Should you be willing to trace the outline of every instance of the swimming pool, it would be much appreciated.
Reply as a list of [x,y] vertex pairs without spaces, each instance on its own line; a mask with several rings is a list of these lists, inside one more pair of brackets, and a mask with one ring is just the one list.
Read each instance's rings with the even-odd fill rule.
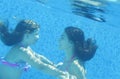
[[[58,40],[65,27],[70,26],[77,26],[81,28],[85,33],[86,38],[91,37],[96,39],[99,47],[94,58],[86,63],[87,75],[87,79],[119,79],[120,77],[120,65],[119,67],[120,59],[120,45],[120,40],[119,42],[120,37],[119,32],[120,28],[118,23],[120,23],[120,18],[119,20],[120,14],[120,4],[118,3],[112,3],[107,5],[105,15],[107,22],[103,23],[102,23],[85,18],[81,16],[77,16],[73,14],[71,14],[69,9],[69,5],[68,7],[69,1],[65,0],[59,0],[61,1],[53,0],[46,1],[46,5],[45,6],[35,0],[0,0],[0,19],[5,20],[6,23],[8,19],[9,20],[9,24],[11,31],[15,27],[17,22],[22,19],[31,19],[36,21],[40,24],[41,28],[40,34],[40,38],[37,43],[33,46],[32,47],[35,51],[45,56],[49,59],[55,63],[57,63],[61,61],[63,61],[64,56],[64,52],[59,50],[58,47]],[[45,74],[37,70],[32,68],[29,72],[23,74],[22,79],[57,79],[53,77]],[[10,47],[3,45],[0,40],[0,56],[4,56],[7,52]]]

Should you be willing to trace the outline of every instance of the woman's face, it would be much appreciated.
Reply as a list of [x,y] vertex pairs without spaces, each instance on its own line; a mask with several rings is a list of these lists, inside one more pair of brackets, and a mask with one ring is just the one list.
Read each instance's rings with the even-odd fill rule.
[[24,39],[26,43],[30,45],[30,44],[34,44],[39,38],[39,29],[34,30],[32,33],[30,33],[26,34],[25,38]]
[[31,33],[31,40],[32,40],[36,42],[39,38],[39,29],[35,30],[33,30],[35,31]]
[[70,46],[70,40],[68,38],[67,34],[64,32],[61,36],[59,40],[59,47],[61,50],[65,50],[69,48]]

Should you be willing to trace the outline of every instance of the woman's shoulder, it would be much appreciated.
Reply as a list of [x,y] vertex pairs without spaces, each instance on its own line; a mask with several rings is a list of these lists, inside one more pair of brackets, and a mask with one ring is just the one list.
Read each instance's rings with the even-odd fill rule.
[[17,47],[12,47],[8,52],[6,55],[6,56],[3,57],[8,61],[13,62],[14,62],[18,61],[20,58],[20,49],[16,48]]
[[21,58],[26,56],[30,54],[30,52],[27,48],[14,46],[14,47],[11,48],[7,55],[7,56],[11,56],[17,58],[17,59],[21,59]]
[[18,53],[17,54],[17,55],[22,54],[27,54],[31,52],[29,48],[22,47],[16,46],[12,48],[11,48],[10,52]]
[[85,79],[85,76],[86,72],[84,66],[79,63],[79,60],[74,60],[72,65],[72,69],[74,73],[77,77],[81,79]]
[[[9,57],[11,55],[12,58],[13,60],[15,58],[15,61],[21,61],[21,60],[26,62],[30,62],[31,60],[34,59],[34,55],[31,50],[27,48],[24,48],[24,47],[13,47],[13,48],[11,48],[11,50],[10,50],[11,52],[9,52]],[[12,55],[11,54],[12,54]]]
[[73,67],[77,69],[78,70],[82,71],[83,73],[85,70],[84,65],[80,64],[79,60],[74,60],[73,63]]

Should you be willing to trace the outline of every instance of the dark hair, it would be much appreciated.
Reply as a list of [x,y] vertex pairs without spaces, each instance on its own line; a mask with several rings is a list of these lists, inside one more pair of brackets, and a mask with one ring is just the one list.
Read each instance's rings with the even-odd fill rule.
[[10,46],[18,43],[22,41],[23,38],[25,33],[30,33],[39,28],[39,25],[35,22],[31,20],[21,20],[17,25],[15,29],[12,33],[9,33],[8,29],[1,21],[0,24],[0,38],[4,44]]
[[84,32],[79,28],[70,26],[70,27],[65,28],[65,31],[68,37],[68,39],[74,43],[74,53],[76,56],[78,58],[83,61],[86,61],[91,59],[94,55],[96,51],[97,47],[97,46],[94,41],[90,38],[88,38],[85,42]]

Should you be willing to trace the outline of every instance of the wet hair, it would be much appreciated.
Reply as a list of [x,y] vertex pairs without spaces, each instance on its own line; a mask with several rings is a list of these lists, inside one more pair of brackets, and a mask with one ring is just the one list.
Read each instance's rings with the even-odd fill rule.
[[96,42],[94,41],[90,38],[89,38],[86,40],[85,41],[84,32],[79,28],[70,26],[65,28],[65,32],[67,35],[69,40],[73,42],[74,46],[74,55],[79,59],[83,61],[87,61],[91,59],[92,58],[94,58],[92,57],[96,54],[95,53],[98,46],[94,43]]
[[0,38],[1,40],[4,44],[9,46],[14,45],[22,41],[24,36],[24,34],[28,33],[32,33],[33,31],[38,29],[40,26],[35,22],[31,20],[21,20],[17,25],[13,32],[11,34],[9,31],[7,27],[8,26],[5,26],[1,21],[0,24]]

